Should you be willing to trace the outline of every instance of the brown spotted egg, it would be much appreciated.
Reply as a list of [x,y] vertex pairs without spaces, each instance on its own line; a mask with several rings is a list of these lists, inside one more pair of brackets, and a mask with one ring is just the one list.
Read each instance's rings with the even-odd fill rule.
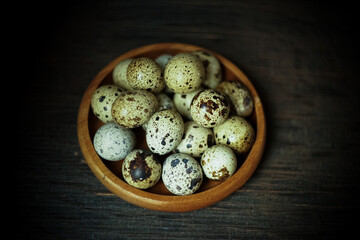
[[180,53],[171,58],[171,59],[167,64],[165,68],[164,75],[165,80],[166,84],[172,92],[178,93],[185,94],[193,91],[200,87],[201,83],[205,76],[205,71],[204,67],[202,63],[198,57],[190,53]]
[[185,130],[183,139],[181,141],[174,151],[177,153],[183,153],[188,154],[194,157],[200,157],[205,151],[206,150],[214,144],[214,139],[213,132],[211,129],[203,127],[197,124],[193,121],[189,121],[184,124],[184,126]]
[[199,163],[192,157],[186,154],[179,153],[175,153],[167,157],[163,164],[162,173],[162,179],[164,184],[168,190],[172,193],[176,195],[186,195],[191,194],[195,192],[199,189],[201,185],[203,180],[203,176],[202,169]]
[[136,89],[145,90],[149,91],[153,93],[159,93],[165,88],[165,84],[162,71],[159,65],[153,60],[149,58],[141,57],[140,58],[136,58],[132,61],[127,68],[127,74],[126,74],[128,82],[132,89]]
[[216,144],[223,144],[228,146],[233,149],[236,153],[241,154],[245,153],[249,151],[253,145],[255,140],[255,133],[253,128],[249,122],[242,117],[234,115],[230,117],[223,123],[218,126],[214,127],[213,132],[214,130],[215,140]]
[[118,97],[121,92],[121,90],[118,86],[114,85],[103,85],[96,89],[92,95],[91,102],[91,107],[93,112],[102,122],[106,123],[111,122],[113,121],[111,113],[111,107],[116,98]]
[[155,95],[149,92],[142,90],[129,90],[131,91],[122,92],[112,104],[111,112],[113,120],[118,124],[125,127],[129,128],[133,128],[138,127],[142,125],[149,120],[152,115],[157,111],[158,107],[158,101]]
[[155,185],[159,180],[161,176],[161,171],[162,167],[156,155],[151,152],[147,150],[135,149],[128,154],[124,160],[122,166],[122,174],[126,182],[130,185],[137,188],[142,189],[146,189],[151,187]]
[[253,99],[249,91],[246,87],[245,85],[238,81],[226,81],[221,83],[215,88],[215,89],[220,92],[227,96],[230,100],[230,103],[232,108],[238,116],[245,117],[250,116],[253,111],[254,107],[254,104]]
[[197,94],[193,99],[191,104],[190,111],[193,120],[198,124],[202,126],[207,128],[214,127],[224,122],[227,118],[230,112],[230,105],[227,97],[220,93],[212,89],[205,89]]
[[163,155],[168,153],[175,149],[175,148],[180,142],[182,138],[184,131],[184,123],[182,118],[178,112],[168,109],[164,109],[166,110],[159,111],[152,115],[152,116],[146,124],[146,141],[148,146],[151,151],[160,155]]
[[214,145],[205,151],[202,156],[200,162],[204,172],[207,178],[214,180],[223,180],[231,176],[235,172],[237,165],[237,160],[235,155],[232,149],[225,145]]
[[202,83],[205,86],[213,89],[221,82],[222,78],[222,71],[220,63],[216,57],[211,53],[207,51],[201,50],[197,51],[191,53],[199,57],[204,66],[205,70],[205,77]]
[[112,75],[114,84],[115,84],[126,90],[131,90],[131,87],[128,82],[126,74],[127,74],[127,68],[134,58],[129,58],[119,62],[115,67]]
[[192,92],[185,94],[175,93],[173,97],[173,101],[176,109],[185,119],[192,120],[190,109],[191,103],[195,95],[199,92],[203,90],[202,86],[201,88],[200,86],[198,89]]
[[125,158],[128,153],[133,150],[136,142],[135,135],[131,130],[118,125],[114,122],[110,122],[100,127],[96,132],[93,141],[94,148],[97,153],[101,157],[106,160],[113,161],[117,161]]

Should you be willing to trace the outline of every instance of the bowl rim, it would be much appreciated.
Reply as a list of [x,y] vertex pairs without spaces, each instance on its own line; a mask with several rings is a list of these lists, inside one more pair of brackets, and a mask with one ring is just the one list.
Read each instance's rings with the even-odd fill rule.
[[[78,113],[77,126],[78,141],[84,158],[86,162],[94,174],[103,185],[114,194],[126,201],[141,207],[154,210],[168,212],[185,212],[195,210],[209,206],[225,198],[245,184],[252,175],[258,166],[264,152],[266,137],[266,122],[263,107],[259,96],[256,90],[246,75],[234,64],[220,54],[199,46],[185,43],[171,42],[158,43],[142,46],[129,51],[116,58],[109,63],[96,75],[87,88],[81,100]],[[253,96],[254,104],[254,110],[256,113],[256,139],[253,146],[244,162],[241,166],[232,176],[221,183],[207,190],[184,196],[163,195],[149,192],[132,187],[115,175],[104,163],[97,154],[93,146],[89,130],[89,118],[91,98],[92,93],[100,85],[102,81],[114,68],[119,62],[130,57],[139,56],[153,49],[169,49],[185,51],[205,50],[213,53],[223,65],[230,69],[231,72],[245,84]]]

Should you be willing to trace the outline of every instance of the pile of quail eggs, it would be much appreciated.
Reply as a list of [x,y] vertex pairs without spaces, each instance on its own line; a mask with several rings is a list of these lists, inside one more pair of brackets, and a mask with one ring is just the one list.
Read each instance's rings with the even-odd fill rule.
[[[237,167],[237,155],[244,154],[250,150],[255,140],[255,133],[253,128],[246,118],[252,114],[254,107],[252,96],[246,87],[240,81],[222,81],[222,70],[220,62],[211,52],[198,50],[194,52],[184,52],[174,55],[165,54],[153,59],[144,57],[130,58],[119,62],[113,71],[113,84],[103,85],[97,88],[92,95],[91,104],[92,111],[104,124],[96,131],[93,141],[95,150],[102,159],[110,161],[122,161],[122,174],[125,181],[132,186],[141,189],[146,189],[152,187],[161,179],[168,190],[175,195],[184,195],[191,194],[197,191],[206,177],[212,180],[223,180],[233,175]],[[134,149],[137,141],[144,141],[144,139],[137,139],[132,129],[141,127],[146,132],[145,136],[148,149]],[[159,156],[164,156],[165,160],[161,161]]]

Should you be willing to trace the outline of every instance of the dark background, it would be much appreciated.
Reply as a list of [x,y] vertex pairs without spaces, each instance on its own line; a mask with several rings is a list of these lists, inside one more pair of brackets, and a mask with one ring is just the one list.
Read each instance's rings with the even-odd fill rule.
[[[343,1],[331,3],[324,1],[223,1],[215,0],[169,1],[137,1],[50,1],[43,3],[16,3],[3,11],[10,11],[12,19],[17,19],[6,38],[11,44],[2,46],[12,53],[10,59],[14,73],[7,82],[21,91],[12,90],[11,101],[7,107],[15,111],[15,120],[9,123],[16,124],[16,140],[11,141],[15,151],[14,162],[6,161],[12,168],[11,177],[14,204],[12,216],[17,218],[15,236],[30,237],[41,239],[279,239],[317,239],[342,238],[348,233],[357,232],[359,208],[359,154],[359,79],[358,16],[355,5]],[[238,65],[252,81],[262,100],[267,118],[268,133],[266,149],[260,165],[252,177],[244,186],[222,201],[203,209],[187,213],[168,213],[151,211],[129,204],[108,191],[95,177],[84,160],[78,144],[76,128],[77,114],[82,95],[95,75],[112,60],[127,51],[145,45],[159,42],[182,42],[201,46],[219,53]],[[21,104],[15,104],[14,100],[20,100]]]

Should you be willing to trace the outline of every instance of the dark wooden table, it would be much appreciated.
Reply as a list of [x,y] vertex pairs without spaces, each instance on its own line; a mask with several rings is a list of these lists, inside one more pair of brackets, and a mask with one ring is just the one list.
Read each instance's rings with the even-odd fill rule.
[[[44,10],[40,5],[25,4],[16,14],[24,20],[14,27],[12,36],[21,43],[18,47],[22,63],[12,77],[12,84],[21,89],[19,99],[24,102],[20,105],[14,104],[17,129],[16,133],[20,140],[11,140],[16,150],[15,157],[11,155],[15,183],[12,188],[15,206],[16,228],[15,235],[45,239],[297,239],[340,238],[358,227],[359,200],[357,196],[359,188],[359,78],[357,74],[360,68],[355,6],[343,2],[319,4],[314,1],[226,1],[203,0],[181,1],[116,1],[48,2]],[[265,107],[268,129],[267,145],[262,161],[253,176],[244,186],[222,201],[204,209],[186,213],[169,213],[152,211],[129,204],[108,191],[95,177],[84,160],[78,144],[76,128],[78,108],[84,91],[95,75],[109,62],[126,51],[140,46],[159,42],[183,42],[202,46],[220,53],[238,65],[251,80],[258,91]]]

